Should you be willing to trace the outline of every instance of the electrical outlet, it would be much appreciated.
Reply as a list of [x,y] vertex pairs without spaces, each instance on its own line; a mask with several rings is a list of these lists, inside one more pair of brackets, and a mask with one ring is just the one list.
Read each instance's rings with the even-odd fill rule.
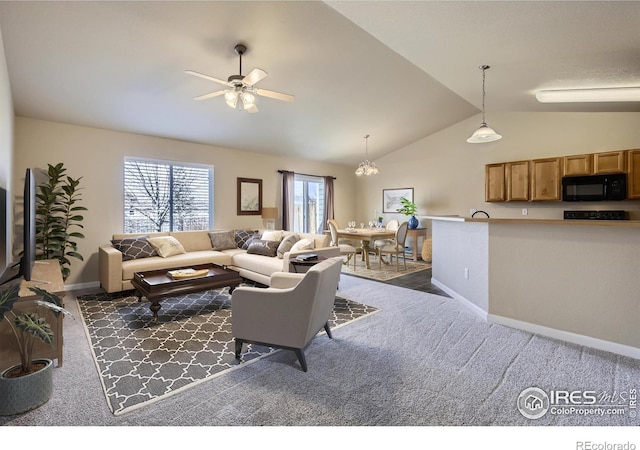
[[470,216],[472,216],[477,210],[478,209],[472,208],[470,210]]
[[522,208],[522,215],[524,216],[528,215],[528,209],[526,208]]
[[465,279],[469,279],[469,270],[468,268],[464,268],[464,277]]

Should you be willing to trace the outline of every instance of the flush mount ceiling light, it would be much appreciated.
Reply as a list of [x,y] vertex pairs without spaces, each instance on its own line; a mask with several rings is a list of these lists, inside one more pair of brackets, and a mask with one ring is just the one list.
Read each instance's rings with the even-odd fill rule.
[[583,89],[553,90],[543,90],[536,93],[536,99],[542,103],[564,103],[587,102],[615,102],[640,101],[640,87],[628,87],[626,88],[605,88]]
[[376,165],[368,160],[368,141],[369,135],[365,135],[365,161],[361,162],[355,172],[356,176],[366,175],[366,176],[378,174],[379,171]]
[[486,94],[485,89],[485,71],[491,67],[487,65],[483,65],[479,67],[482,71],[483,75],[482,90],[482,122],[480,127],[467,140],[468,143],[483,143],[490,142],[498,140],[502,138],[502,136],[498,134],[491,128],[487,126],[485,118],[485,98]]

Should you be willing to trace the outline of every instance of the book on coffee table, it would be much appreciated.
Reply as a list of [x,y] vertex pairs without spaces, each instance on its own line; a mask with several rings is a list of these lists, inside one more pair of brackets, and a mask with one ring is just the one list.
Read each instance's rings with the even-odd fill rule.
[[191,278],[203,276],[207,275],[210,271],[208,269],[204,269],[196,270],[192,268],[188,268],[182,269],[171,270],[166,273],[170,278],[175,279]]

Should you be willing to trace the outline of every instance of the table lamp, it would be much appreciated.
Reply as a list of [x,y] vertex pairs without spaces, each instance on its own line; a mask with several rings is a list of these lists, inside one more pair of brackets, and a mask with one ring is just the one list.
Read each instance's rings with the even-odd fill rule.
[[275,225],[275,221],[278,217],[278,208],[274,207],[263,207],[262,210],[262,218],[266,220],[267,222],[267,228],[271,230],[273,230]]

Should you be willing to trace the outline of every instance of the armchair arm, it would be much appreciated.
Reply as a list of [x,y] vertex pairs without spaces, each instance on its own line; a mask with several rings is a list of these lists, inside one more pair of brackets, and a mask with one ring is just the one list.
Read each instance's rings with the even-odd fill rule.
[[110,244],[105,244],[99,247],[99,277],[101,286],[107,293],[122,291],[122,278],[123,274],[122,259],[122,253],[116,249]]
[[305,275],[301,273],[276,272],[272,274],[270,282],[270,287],[275,288],[283,289],[295,287]]

